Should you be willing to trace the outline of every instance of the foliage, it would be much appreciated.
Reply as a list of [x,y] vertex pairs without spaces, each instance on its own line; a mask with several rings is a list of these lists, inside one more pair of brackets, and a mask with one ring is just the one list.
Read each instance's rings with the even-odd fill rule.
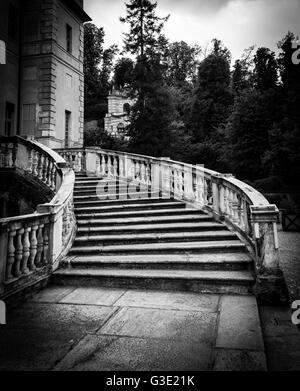
[[124,57],[123,57],[117,60],[114,68],[114,72],[113,83],[118,87],[123,88],[127,85],[132,85],[134,80],[134,63],[132,59]]
[[199,64],[197,87],[195,92],[194,99],[189,126],[196,142],[201,142],[208,137],[212,137],[219,127],[223,125],[226,121],[230,111],[230,107],[232,103],[232,96],[230,88],[230,54],[226,48],[222,47],[220,41],[215,40],[213,52]]

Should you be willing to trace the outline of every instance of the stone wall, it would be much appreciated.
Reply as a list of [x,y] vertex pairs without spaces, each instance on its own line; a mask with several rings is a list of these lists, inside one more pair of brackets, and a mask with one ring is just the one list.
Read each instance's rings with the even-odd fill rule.
[[[21,58],[18,51],[20,40],[8,45],[8,63],[0,74],[0,81],[4,87],[5,94],[1,93],[0,102],[0,134],[4,134],[5,110],[5,101],[13,102],[16,108],[14,134],[29,135],[33,136],[39,141],[52,148],[60,148],[65,147],[65,123],[66,111],[71,113],[69,136],[69,147],[81,147],[83,143],[84,88],[83,65],[83,16],[76,13],[68,7],[68,2],[63,0],[23,0],[20,22],[24,27],[22,34],[22,54]],[[3,1],[0,6],[0,12],[4,28],[0,29],[0,39],[9,40],[5,34],[8,14],[8,0]],[[72,49],[70,53],[67,49],[66,30],[67,23],[72,29]],[[15,0],[16,5],[20,6],[20,1]]]

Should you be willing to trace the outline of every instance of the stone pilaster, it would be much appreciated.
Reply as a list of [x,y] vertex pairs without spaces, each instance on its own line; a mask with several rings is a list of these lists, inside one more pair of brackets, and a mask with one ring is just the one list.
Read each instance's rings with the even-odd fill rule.
[[57,61],[53,59],[52,55],[53,47],[53,42],[57,42],[58,20],[58,5],[57,0],[43,0],[41,6],[42,11],[40,31],[42,44],[41,49],[41,53],[45,55],[39,68],[39,96],[38,94],[40,108],[38,121],[39,137],[55,137],[56,123],[56,95],[57,85],[56,81],[57,75]]
[[288,298],[288,294],[282,271],[280,267],[279,244],[278,240],[277,225],[278,216],[279,212],[276,205],[270,205],[265,207],[253,206],[250,207],[251,215],[251,220],[255,241],[256,259],[256,263],[255,267],[256,271],[256,278],[255,293],[260,301],[268,303],[281,303],[286,302]]

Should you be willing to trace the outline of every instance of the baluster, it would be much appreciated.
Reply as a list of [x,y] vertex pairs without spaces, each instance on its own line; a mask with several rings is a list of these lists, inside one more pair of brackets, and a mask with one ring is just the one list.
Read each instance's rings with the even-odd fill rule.
[[30,174],[32,174],[33,170],[33,153],[32,149],[28,149],[28,157],[27,172]]
[[43,232],[44,224],[40,224],[38,227],[37,238],[37,251],[35,259],[35,263],[36,267],[41,267],[42,265],[42,260],[41,262],[43,250]]
[[46,183],[49,188],[51,188],[52,183],[52,179],[51,175],[53,167],[53,162],[49,160],[49,163],[47,173],[47,179]]
[[42,180],[43,174],[43,166],[44,156],[40,153],[38,153],[39,158],[38,159],[38,169],[37,167],[38,173],[38,179],[41,180]]
[[105,159],[105,175],[109,176],[109,157],[106,153],[104,157]]
[[143,184],[144,184],[145,173],[145,169],[144,171],[145,168],[144,163],[143,161],[140,161],[140,183]]
[[35,176],[39,175],[38,174],[38,168],[37,170],[38,164],[38,153],[37,151],[33,151],[33,155],[32,170],[32,174]]
[[99,159],[96,159],[96,175],[99,176],[100,176],[100,163]]
[[55,190],[56,188],[56,167],[54,163],[53,164],[51,172],[51,187],[50,185],[51,190]]
[[13,145],[12,143],[12,167],[16,167],[16,162],[17,154],[18,144],[14,143]]
[[28,266],[30,271],[34,271],[36,269],[35,264],[35,259],[37,252],[37,236],[36,234],[38,229],[38,225],[35,225],[31,227],[30,246],[30,254],[28,262]]
[[233,190],[229,189],[228,202],[229,209],[229,213],[230,219],[233,219],[233,210],[232,205],[233,201],[232,196],[232,191]]
[[110,172],[111,176],[114,176],[114,157],[112,154],[110,157]]
[[180,170],[178,172],[179,176],[178,180],[179,190],[179,197],[182,198],[183,198],[184,193],[183,189],[183,185],[184,181],[182,168],[180,168]]
[[42,180],[45,184],[47,181],[47,176],[49,161],[47,157],[44,157],[43,166],[42,176]]
[[138,163],[138,169],[139,177],[138,175],[139,183],[141,183],[143,179],[143,163],[144,162],[140,161]]
[[23,255],[22,259],[21,270],[22,274],[28,274],[29,272],[29,270],[27,264],[30,254],[30,247],[29,234],[31,230],[31,227],[26,227],[24,231],[23,244]]
[[78,152],[78,165],[77,169],[79,173],[80,172],[82,171],[82,153],[80,152]]
[[42,263],[44,266],[48,264],[48,257],[49,241],[49,237],[48,232],[49,226],[47,225],[46,224],[44,228],[43,243],[43,259]]
[[147,162],[144,162],[144,183],[147,184],[148,184],[148,166]]
[[239,225],[242,230],[245,231],[246,228],[245,219],[244,211],[245,207],[245,202],[242,198],[242,196],[240,196],[239,214]]
[[20,268],[22,259],[23,257],[23,251],[22,236],[24,233],[24,229],[22,228],[17,231],[16,247],[15,256],[14,270],[13,273],[15,277],[19,277],[21,274]]
[[226,216],[228,216],[228,188],[224,186],[223,191],[223,209],[224,207],[223,214]]
[[121,157],[119,159],[119,172],[120,170],[119,175],[121,177],[125,177],[124,170],[124,161],[123,159],[125,158]]
[[99,154],[100,170],[100,175],[103,176],[104,174],[104,168],[103,157],[102,153]]
[[114,159],[113,167],[114,173],[115,178],[118,174],[118,168],[117,157],[115,154]]
[[9,231],[8,250],[8,255],[6,267],[6,276],[5,278],[7,282],[13,278],[12,272],[12,268],[15,261],[15,253],[14,238],[16,235],[16,231],[14,230],[10,231]]

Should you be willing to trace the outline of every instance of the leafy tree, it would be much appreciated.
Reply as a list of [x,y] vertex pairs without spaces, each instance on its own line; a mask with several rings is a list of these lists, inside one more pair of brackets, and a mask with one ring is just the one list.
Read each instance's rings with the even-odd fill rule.
[[225,130],[226,140],[229,147],[227,153],[227,161],[231,169],[236,175],[242,179],[254,180],[260,178],[264,178],[270,174],[269,168],[266,164],[266,152],[270,150],[270,131],[281,116],[280,109],[280,98],[277,91],[271,90],[263,94],[255,89],[244,91],[236,98],[232,113],[229,119]]
[[233,67],[232,76],[232,88],[235,94],[238,94],[244,90],[251,87],[253,83],[253,73],[252,69],[254,64],[252,53],[254,49],[254,46],[250,46],[248,49],[244,50],[244,52],[241,59],[237,59]]
[[114,76],[113,81],[115,85],[122,88],[126,85],[131,85],[133,84],[134,76],[134,63],[132,59],[124,57],[122,57],[117,61],[115,66],[114,69]]
[[275,53],[271,51],[267,48],[259,48],[256,53],[254,60],[255,67],[254,68],[254,83],[256,87],[259,91],[265,91],[269,89],[276,88],[278,81],[278,65],[275,57]]
[[147,49],[154,49],[157,44],[159,35],[162,29],[164,24],[168,19],[168,17],[162,18],[156,16],[155,11],[158,3],[153,3],[149,0],[131,0],[130,3],[126,3],[127,15],[124,19],[122,16],[119,20],[123,23],[128,23],[130,28],[129,34],[126,32],[124,42],[126,52],[143,57]]
[[230,88],[231,77],[230,76],[230,52],[225,48],[223,48],[219,41],[215,40],[213,52],[199,64],[197,87],[196,88],[189,126],[196,142],[200,142],[209,137],[221,126],[225,123],[230,112],[230,107],[232,104],[232,96]]
[[173,99],[168,88],[164,85],[163,78],[163,73],[160,64],[160,57],[153,54],[152,58],[146,63],[145,75],[144,94],[142,99],[139,95],[135,105],[133,106],[130,120],[130,124],[128,133],[131,138],[129,148],[134,152],[157,156],[162,156],[164,151],[169,144],[170,136],[170,128],[175,116]]
[[92,107],[96,105],[100,98],[101,85],[100,84],[100,71],[99,69],[103,54],[104,32],[103,28],[97,28],[94,24],[90,23],[86,23],[84,26],[84,44],[85,48],[84,57],[84,65],[85,87],[84,85],[85,93],[85,119],[93,119],[93,115],[94,115]]
[[107,96],[111,86],[110,80],[112,71],[114,58],[118,51],[117,45],[113,45],[104,51],[103,47],[105,34],[103,28],[99,28],[91,23],[84,24],[84,43],[85,45],[84,60],[85,92],[85,121],[98,120],[102,121],[107,111]]
[[201,53],[201,48],[197,45],[192,46],[183,41],[171,43],[167,48],[167,56],[168,60],[167,65],[167,74],[168,84],[181,87],[186,83],[195,81],[197,72],[197,68],[199,64],[197,56]]
[[300,185],[294,179],[300,177],[300,84],[300,67],[292,61],[293,54],[296,49],[292,43],[296,38],[293,33],[290,32],[277,44],[281,51],[278,60],[282,84],[280,91],[281,93],[281,102],[282,116],[281,120],[277,122],[271,130],[271,146],[266,157],[266,161],[284,180],[289,186],[294,188]]
[[101,85],[103,89],[102,93],[105,97],[105,100],[112,86],[111,83],[111,77],[113,70],[113,65],[114,59],[118,52],[119,51],[117,45],[111,45],[108,49],[104,50],[100,72],[100,79]]
[[281,50],[278,61],[279,63],[280,72],[285,100],[285,115],[289,118],[294,121],[300,126],[300,109],[299,111],[300,103],[300,66],[296,64],[292,61],[292,56],[296,49],[292,44],[296,39],[295,35],[289,31],[288,33],[278,44],[278,46]]
[[121,17],[120,22],[129,24],[129,33],[125,33],[124,43],[125,51],[135,55],[137,58],[137,70],[136,79],[138,87],[138,91],[141,99],[144,100],[144,88],[146,68],[146,64],[149,60],[149,56],[153,56],[156,52],[159,37],[165,22],[168,20],[169,16],[163,18],[157,17],[155,13],[157,6],[157,2],[153,3],[149,0],[130,0],[130,3],[126,3],[127,14],[125,18]]

